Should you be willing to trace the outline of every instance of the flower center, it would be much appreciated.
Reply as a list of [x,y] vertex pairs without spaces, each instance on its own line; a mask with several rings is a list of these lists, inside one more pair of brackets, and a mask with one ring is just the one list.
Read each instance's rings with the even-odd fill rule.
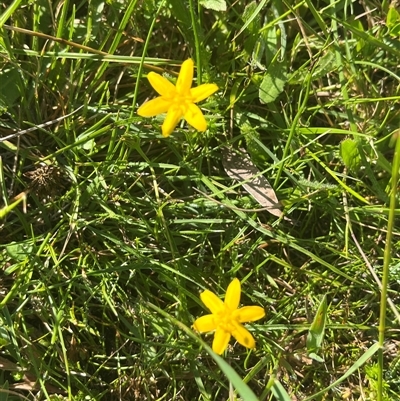
[[224,308],[215,315],[214,320],[216,326],[222,329],[227,332],[231,333],[234,329],[234,327],[235,327],[233,323],[235,319],[234,319],[232,315],[232,311],[226,306],[224,306]]
[[190,104],[194,103],[193,98],[190,94],[190,92],[183,94],[182,94],[178,92],[170,93],[170,97],[169,95],[166,100],[170,102],[173,107],[179,108],[182,110],[182,114],[184,114],[188,108]]

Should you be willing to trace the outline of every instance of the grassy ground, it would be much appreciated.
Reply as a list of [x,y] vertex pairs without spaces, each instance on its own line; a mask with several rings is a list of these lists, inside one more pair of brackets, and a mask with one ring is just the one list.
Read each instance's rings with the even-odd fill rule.
[[[400,400],[399,324],[400,275],[400,225],[394,209],[396,178],[392,170],[400,119],[400,16],[388,1],[227,1],[205,1],[200,5],[193,1],[26,1],[0,3],[0,208],[0,372],[1,400],[33,399],[72,400],[235,400],[235,386],[245,400],[255,399],[246,390],[187,330],[206,310],[198,295],[206,288],[222,296],[235,276],[242,281],[242,304],[263,306],[267,317],[248,325],[258,344],[252,352],[233,342],[223,357],[260,400]],[[141,118],[135,112],[144,101],[156,95],[145,77],[149,71],[161,72],[173,82],[182,62],[191,56],[195,62],[197,83],[216,83],[220,91],[200,104],[208,122],[208,130],[201,134],[182,122],[171,136],[163,139],[159,129],[165,117]],[[225,148],[245,148],[252,161],[268,179],[284,207],[285,220],[267,212],[241,186],[227,175],[222,164]],[[315,316],[327,321],[324,334],[313,348],[308,341]],[[382,278],[394,305],[382,306],[380,282]],[[325,295],[328,308],[316,315]],[[12,134],[36,126],[40,128],[17,136]],[[202,335],[204,341],[211,345],[212,335]],[[385,336],[377,337],[385,322]],[[315,331],[322,336],[323,324]]]

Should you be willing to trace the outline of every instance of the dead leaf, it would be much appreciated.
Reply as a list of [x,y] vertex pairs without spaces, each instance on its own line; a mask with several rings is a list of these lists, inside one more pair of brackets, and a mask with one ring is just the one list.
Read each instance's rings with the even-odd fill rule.
[[[29,372],[25,372],[23,379],[23,382],[14,383],[9,386],[11,388],[15,390],[36,391],[40,391],[41,387],[38,382],[37,377],[33,374]],[[51,394],[65,394],[65,391],[48,383],[45,383],[45,387],[47,392]]]
[[278,217],[282,216],[281,206],[273,188],[271,186],[267,179],[262,175],[259,169],[255,166],[246,152],[242,149],[240,149],[240,153],[231,149],[225,148],[223,151],[223,158],[222,160],[224,168],[228,176],[234,180],[240,182],[244,189],[266,210],[270,213]]
[[1,357],[0,358],[0,369],[4,370],[13,371],[21,371],[22,369],[20,368],[14,363],[5,358]]

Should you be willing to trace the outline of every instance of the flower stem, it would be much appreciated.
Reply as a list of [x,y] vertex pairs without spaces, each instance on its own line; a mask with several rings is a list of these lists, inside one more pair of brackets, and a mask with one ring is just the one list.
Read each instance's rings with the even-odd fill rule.
[[392,236],[394,225],[397,189],[397,185],[399,176],[400,160],[400,129],[394,135],[396,143],[392,169],[391,189],[388,224],[386,241],[384,253],[383,273],[382,282],[382,287],[380,305],[379,341],[380,348],[378,352],[378,363],[379,367],[378,380],[378,392],[377,396],[378,401],[383,401],[383,350],[385,337],[386,321],[387,297],[387,292],[389,273],[389,267],[391,259],[391,250]]

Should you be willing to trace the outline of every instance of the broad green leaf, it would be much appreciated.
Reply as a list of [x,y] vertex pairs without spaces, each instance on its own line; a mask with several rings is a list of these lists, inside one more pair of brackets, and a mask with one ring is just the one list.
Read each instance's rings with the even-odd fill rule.
[[394,27],[398,24],[400,23],[400,14],[395,7],[390,7],[387,15],[386,22],[387,27],[391,30]]
[[361,157],[359,151],[358,143],[354,140],[349,138],[341,142],[340,147],[340,154],[344,163],[346,167],[352,170],[356,170],[360,167],[361,163]]
[[390,28],[390,35],[395,36],[400,36],[400,22],[399,22],[395,24]]
[[[250,35],[258,35],[260,28],[261,28],[260,10],[256,11],[257,9],[257,1],[251,1],[246,5],[241,18],[246,25],[246,29]],[[247,38],[244,45],[246,49],[248,42]]]
[[[8,254],[12,258],[17,261],[22,261],[32,254],[33,250],[33,244],[29,241],[24,241],[26,242],[11,243],[6,246],[6,250]],[[9,273],[8,270],[7,273]]]
[[226,11],[227,8],[225,0],[200,0],[200,5],[207,9],[210,9],[216,11]]
[[258,4],[254,1],[247,3],[242,15],[241,18],[246,25],[246,32],[250,36],[245,40],[244,45],[245,49],[250,53],[253,48],[260,29],[261,27],[261,23],[260,14],[256,13],[257,5]]
[[272,63],[274,63],[275,56],[279,49],[279,30],[277,26],[272,26],[264,30],[259,34],[258,44],[259,49],[258,54],[253,54],[253,58],[256,59],[259,64],[264,64],[268,68],[271,66],[273,69]]
[[263,79],[259,88],[259,98],[261,102],[266,104],[273,102],[282,92],[288,79],[287,72],[286,63],[275,60],[273,63],[271,63]]
[[308,357],[316,361],[321,363],[324,362],[324,359],[316,354],[315,352],[310,352],[308,355]]
[[327,311],[327,305],[326,296],[325,294],[319,306],[316,314],[310,328],[308,333],[307,338],[306,346],[309,353],[309,357],[320,362],[323,362],[323,359],[316,354],[316,353],[321,347],[324,336],[325,330]]

